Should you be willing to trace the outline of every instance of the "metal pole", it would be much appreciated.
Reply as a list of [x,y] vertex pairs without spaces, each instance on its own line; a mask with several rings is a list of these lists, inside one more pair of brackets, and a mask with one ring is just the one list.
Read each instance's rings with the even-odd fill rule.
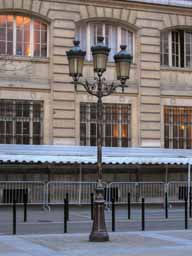
[[190,189],[190,193],[189,204],[189,217],[192,218],[192,192]]
[[130,221],[131,217],[131,199],[130,192],[128,192],[128,218]]
[[69,195],[70,194],[66,193],[66,206],[67,216],[67,220],[69,220]]
[[64,199],[64,233],[67,233],[67,199]]
[[102,95],[102,82],[101,75],[99,75],[98,78],[98,91],[97,98],[98,96],[97,105],[97,165],[98,179],[97,183],[95,200],[94,205],[94,217],[92,229],[91,233],[89,237],[89,240],[93,242],[100,242],[109,241],[109,237],[107,231],[105,221],[104,210],[105,206],[104,193],[104,188],[102,182],[102,140],[103,140],[102,136],[102,132],[103,126],[102,127],[103,120],[103,116]]
[[79,205],[81,205],[81,201],[82,191],[82,167],[80,163],[79,170]]
[[14,198],[13,205],[13,235],[17,234],[16,233],[16,201]]
[[91,193],[91,220],[93,220],[94,212],[93,214],[94,208],[94,195],[95,194]]
[[188,165],[188,182],[187,197],[188,207],[188,211],[190,211],[190,197],[191,183],[191,167],[189,163]]
[[165,218],[168,219],[168,194],[169,193],[165,192]]
[[185,199],[185,229],[188,229],[188,203],[187,205],[188,200],[186,196]]
[[115,201],[113,197],[112,200],[112,232],[115,232]]
[[27,209],[28,197],[26,191],[24,194],[24,222],[27,222]]
[[142,231],[146,230],[145,229],[145,201],[143,197],[142,200],[142,210],[141,208],[142,212],[141,220],[142,222]]

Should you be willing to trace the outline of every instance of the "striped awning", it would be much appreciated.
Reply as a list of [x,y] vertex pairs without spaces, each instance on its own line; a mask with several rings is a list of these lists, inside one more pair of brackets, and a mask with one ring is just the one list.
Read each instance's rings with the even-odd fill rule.
[[[96,164],[97,160],[97,148],[88,146],[73,146],[51,145],[10,145],[0,144],[0,163],[31,163],[64,164]],[[181,165],[186,165],[192,163],[192,150],[178,149],[149,148],[125,148],[103,147],[103,163],[106,164],[158,164]]]

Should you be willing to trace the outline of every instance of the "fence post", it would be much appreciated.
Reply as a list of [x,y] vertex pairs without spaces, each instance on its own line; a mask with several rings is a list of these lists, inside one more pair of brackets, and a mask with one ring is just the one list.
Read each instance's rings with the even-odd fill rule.
[[146,230],[145,229],[145,201],[143,197],[142,200],[142,208],[141,206],[142,210],[141,208],[142,212],[141,216],[142,226],[142,231]]
[[185,197],[185,229],[188,229],[188,208],[187,205],[188,207],[187,201],[187,197]]
[[190,188],[189,199],[189,217],[192,218],[192,192]]
[[69,195],[70,194],[66,193],[66,208],[67,206],[66,210],[67,212],[66,211],[67,215],[67,222],[69,219]]
[[92,221],[94,217],[93,214],[94,200],[94,195],[95,194],[91,193],[91,219]]
[[13,235],[17,234],[16,233],[16,201],[14,198],[13,203]]
[[131,217],[131,199],[130,192],[128,192],[128,218],[130,221]]
[[24,194],[24,222],[27,222],[27,210],[28,196],[26,191]]
[[67,199],[64,199],[64,233],[67,233]]
[[168,194],[169,193],[165,192],[165,218],[168,219]]
[[112,200],[112,232],[115,232],[115,201],[113,197]]

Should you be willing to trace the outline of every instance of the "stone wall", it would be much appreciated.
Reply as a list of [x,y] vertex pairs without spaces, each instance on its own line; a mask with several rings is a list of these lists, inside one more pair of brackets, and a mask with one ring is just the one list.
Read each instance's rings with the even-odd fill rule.
[[[163,146],[163,133],[161,128],[163,123],[163,104],[166,102],[177,104],[178,100],[186,99],[190,99],[191,95],[191,75],[190,70],[170,69],[165,69],[160,67],[160,31],[172,27],[190,27],[192,24],[192,10],[165,6],[138,4],[127,1],[112,1],[50,0],[10,0],[8,1],[0,0],[0,13],[20,13],[38,17],[46,21],[49,25],[49,58],[41,60],[35,62],[30,59],[13,59],[9,65],[13,65],[17,67],[25,67],[13,74],[9,72],[0,72],[0,94],[1,98],[20,98],[23,94],[25,99],[40,99],[44,101],[44,143],[65,144],[79,144],[79,105],[81,101],[88,102],[96,101],[95,99],[87,94],[82,90],[75,94],[73,86],[70,83],[71,79],[68,75],[68,68],[66,55],[66,51],[71,47],[75,34],[76,23],[85,20],[95,20],[99,19],[111,21],[125,25],[130,29],[134,31],[135,38],[134,57],[134,62],[131,68],[131,74],[128,88],[123,96],[119,91],[112,96],[106,98],[106,102],[123,103],[127,103],[132,104],[132,146],[157,147]],[[115,77],[114,69],[114,65],[110,63],[106,77]],[[86,63],[85,70],[85,75],[89,73],[92,68],[92,63]],[[192,105],[189,100],[187,105]]]

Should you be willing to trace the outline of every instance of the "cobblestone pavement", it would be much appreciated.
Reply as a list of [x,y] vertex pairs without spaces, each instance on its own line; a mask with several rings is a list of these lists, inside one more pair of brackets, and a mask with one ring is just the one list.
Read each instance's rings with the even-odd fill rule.
[[88,234],[77,234],[55,235],[36,235],[14,236],[0,236],[0,256],[35,256],[39,255],[44,256],[99,256],[103,255],[108,256],[160,256],[184,256],[191,256],[192,248],[192,231],[161,231],[157,232],[147,231],[149,232],[110,233],[110,242],[98,243],[93,243],[88,241]]

